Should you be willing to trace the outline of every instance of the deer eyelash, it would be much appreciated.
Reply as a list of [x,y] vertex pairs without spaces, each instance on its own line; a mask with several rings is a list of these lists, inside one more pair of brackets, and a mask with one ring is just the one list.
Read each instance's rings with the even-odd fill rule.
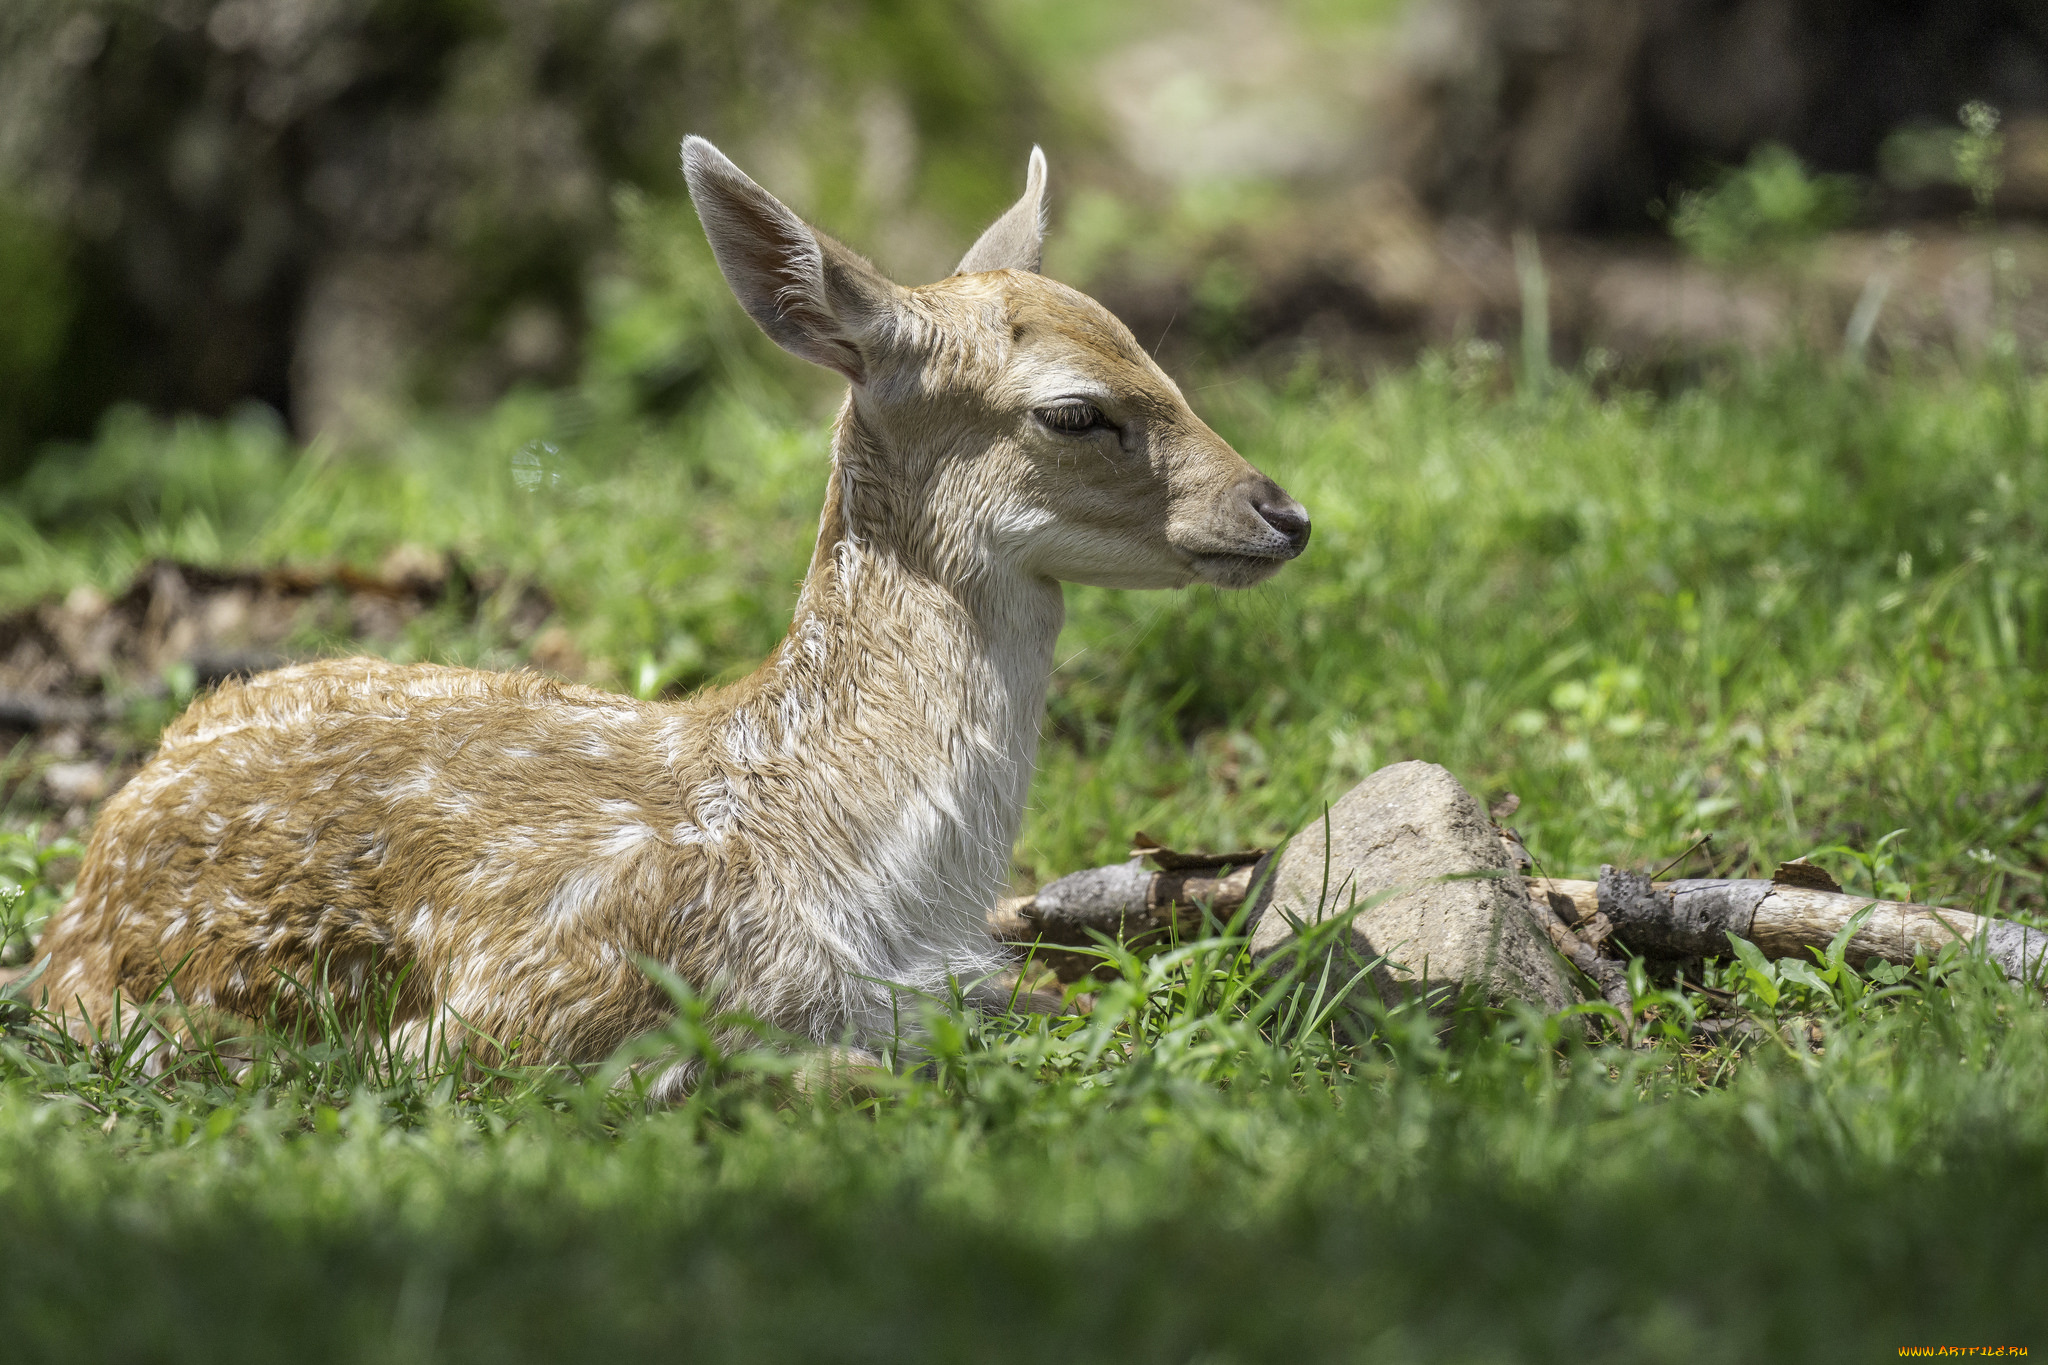
[[1066,434],[1084,434],[1095,429],[1113,429],[1099,409],[1090,402],[1072,401],[1035,409],[1034,416],[1047,427]]

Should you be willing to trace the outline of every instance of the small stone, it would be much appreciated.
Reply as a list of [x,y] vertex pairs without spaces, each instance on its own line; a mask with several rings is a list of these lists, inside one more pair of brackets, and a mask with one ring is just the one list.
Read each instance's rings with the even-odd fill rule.
[[45,788],[55,805],[82,806],[99,800],[106,795],[110,785],[106,767],[96,760],[87,759],[52,764],[44,770],[42,776]]
[[64,599],[63,608],[64,612],[82,624],[98,620],[107,611],[109,604],[105,596],[91,584],[79,584],[71,589]]
[[421,598],[437,597],[448,580],[450,570],[447,556],[439,551],[411,542],[404,542],[392,548],[380,562],[378,576],[391,589],[408,593]]
[[1327,826],[1319,820],[1297,834],[1276,858],[1269,891],[1253,935],[1253,952],[1263,958],[1295,939],[1295,923],[1314,923],[1385,893],[1394,893],[1356,914],[1350,925],[1351,947],[1362,964],[1384,957],[1371,982],[1384,1001],[1422,993],[1438,1006],[1474,986],[1494,1005],[1521,1000],[1555,1011],[1579,1000],[1566,968],[1544,937],[1524,884],[1485,809],[1442,766],[1413,761],[1382,767],[1329,808]]

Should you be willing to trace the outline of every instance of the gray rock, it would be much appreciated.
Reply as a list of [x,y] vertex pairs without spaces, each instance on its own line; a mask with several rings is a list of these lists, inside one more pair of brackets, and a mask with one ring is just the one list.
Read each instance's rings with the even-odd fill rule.
[[1385,1001],[1422,992],[1439,1005],[1475,985],[1496,1005],[1520,999],[1554,1011],[1579,1000],[1567,969],[1539,927],[1525,886],[1485,810],[1443,767],[1414,760],[1382,768],[1357,785],[1329,809],[1327,824],[1319,820],[1297,834],[1277,857],[1252,944],[1255,954],[1267,957],[1295,939],[1296,923],[1311,924],[1385,893],[1395,893],[1357,913],[1350,925],[1350,945],[1361,963],[1384,957],[1371,985]]

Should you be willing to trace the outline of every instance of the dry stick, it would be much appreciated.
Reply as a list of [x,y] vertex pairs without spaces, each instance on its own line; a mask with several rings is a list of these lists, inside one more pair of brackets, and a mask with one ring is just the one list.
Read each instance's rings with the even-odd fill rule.
[[1225,921],[1243,905],[1266,850],[1249,850],[1227,855],[1179,855],[1149,846],[1146,853],[1169,865],[1155,872],[1136,857],[1127,862],[1074,873],[1047,884],[1034,895],[1001,900],[988,916],[988,932],[1001,942],[1042,944],[1040,959],[1064,981],[1078,980],[1101,961],[1090,953],[1061,952],[1061,948],[1093,948],[1098,933],[1130,945],[1162,940],[1174,932],[1195,937],[1204,931],[1208,916]]
[[1763,879],[1694,879],[1655,884],[1642,875],[1604,866],[1599,882],[1533,879],[1531,887],[1570,904],[1583,922],[1603,913],[1633,951],[1660,958],[1726,954],[1728,933],[1755,943],[1769,958],[1805,957],[1809,948],[1824,949],[1852,918],[1870,906],[1874,910],[1845,946],[1848,959],[1860,964],[1874,959],[1905,966],[1954,942],[1982,946],[1985,956],[2016,982],[2039,982],[2048,963],[2048,932],[1955,909],[1883,900]]
[[106,717],[109,709],[96,699],[80,698],[0,690],[0,725],[10,729],[33,731],[97,723]]
[[1616,959],[1601,956],[1595,949],[1554,914],[1537,916],[1560,955],[1596,984],[1604,1001],[1618,1010],[1622,1018],[1624,1034],[1632,1034],[1634,1025],[1632,1002],[1625,965]]

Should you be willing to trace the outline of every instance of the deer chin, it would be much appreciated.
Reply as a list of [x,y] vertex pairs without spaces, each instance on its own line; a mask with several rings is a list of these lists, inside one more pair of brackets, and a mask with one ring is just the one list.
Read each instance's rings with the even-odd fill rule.
[[1178,589],[1201,579],[1193,555],[1154,538],[1135,538],[1053,524],[1014,558],[1028,573],[1054,581],[1104,588],[1130,590]]
[[1248,588],[1263,582],[1275,575],[1294,556],[1235,552],[1206,552],[1190,555],[1189,562],[1193,581],[1216,587],[1229,588]]

